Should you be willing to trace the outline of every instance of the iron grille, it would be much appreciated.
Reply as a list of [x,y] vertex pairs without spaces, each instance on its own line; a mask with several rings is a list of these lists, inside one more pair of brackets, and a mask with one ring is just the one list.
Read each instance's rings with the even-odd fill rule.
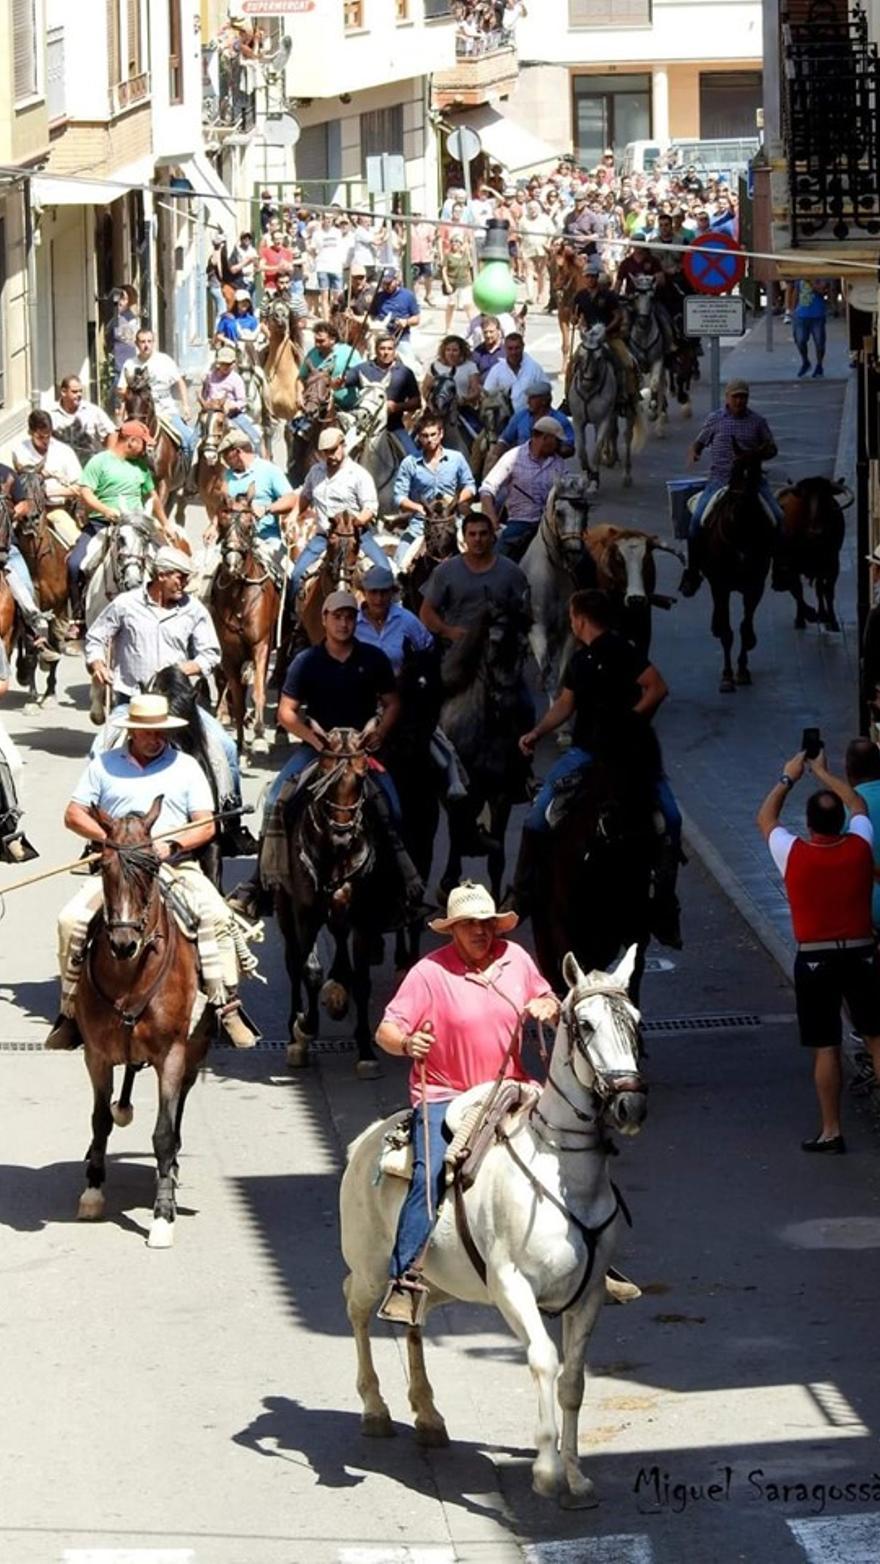
[[877,45],[869,40],[866,13],[857,5],[848,18],[834,0],[812,0],[805,9],[791,7],[784,15],[782,30],[784,60],[783,127],[788,163],[792,246],[821,236],[842,241],[851,237],[880,236],[880,62]]

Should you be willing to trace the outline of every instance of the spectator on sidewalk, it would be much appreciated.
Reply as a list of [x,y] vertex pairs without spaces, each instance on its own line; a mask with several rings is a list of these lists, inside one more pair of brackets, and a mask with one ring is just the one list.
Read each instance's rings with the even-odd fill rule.
[[796,300],[792,314],[792,328],[794,340],[800,354],[801,362],[796,378],[802,378],[809,374],[811,366],[809,347],[812,340],[815,352],[815,365],[812,378],[822,378],[824,373],[823,364],[826,347],[827,282],[819,279],[802,279],[796,285]]
[[[801,751],[788,762],[758,811],[757,822],[784,882],[797,948],[793,973],[801,1045],[813,1050],[815,1084],[821,1115],[820,1134],[801,1143],[805,1152],[840,1156],[846,1149],[840,1126],[841,1082],[841,1009],[844,1004],[873,1059],[875,1078],[880,1064],[880,978],[872,927],[872,899],[874,883],[874,837],[865,800],[849,784],[829,773],[823,752],[809,761]],[[807,840],[791,833],[779,824],[785,799],[809,767],[820,787],[806,803]]]
[[[880,749],[870,738],[860,737],[851,741],[846,751],[846,769],[848,782],[865,802],[874,836],[873,849],[874,853],[875,875],[880,866]],[[872,919],[876,938],[880,930],[880,880],[875,878],[872,896]]]

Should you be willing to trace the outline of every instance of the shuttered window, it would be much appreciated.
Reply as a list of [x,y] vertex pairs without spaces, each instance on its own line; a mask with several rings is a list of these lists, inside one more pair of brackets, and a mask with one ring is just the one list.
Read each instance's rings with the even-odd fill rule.
[[181,103],[183,98],[182,28],[181,23],[181,0],[168,0],[169,10],[169,101],[173,104]]
[[107,49],[109,80],[112,88],[122,80],[120,36],[119,0],[107,0]]
[[126,0],[127,14],[127,65],[126,78],[130,79],[140,75],[144,67],[142,62],[143,58],[141,30],[140,0]]
[[41,0],[13,0],[13,67],[15,100],[19,101],[35,96],[39,87],[37,52],[38,28],[38,6]]
[[604,27],[624,28],[650,26],[652,18],[652,0],[569,0],[569,28]]

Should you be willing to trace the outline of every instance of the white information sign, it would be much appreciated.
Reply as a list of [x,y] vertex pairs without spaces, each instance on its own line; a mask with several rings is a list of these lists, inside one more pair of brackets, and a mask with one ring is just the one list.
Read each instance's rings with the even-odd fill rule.
[[745,331],[745,301],[740,297],[726,296],[692,295],[684,298],[684,334],[690,337],[711,337],[742,336]]

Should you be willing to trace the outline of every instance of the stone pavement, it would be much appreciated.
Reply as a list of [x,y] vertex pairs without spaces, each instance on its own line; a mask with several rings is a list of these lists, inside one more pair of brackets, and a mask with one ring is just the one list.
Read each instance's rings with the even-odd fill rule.
[[[855,607],[854,508],[850,508],[838,592],[839,636],[812,628],[796,633],[792,598],[767,591],[756,618],[758,645],[751,658],[754,686],[731,695],[719,695],[720,648],[710,635],[711,600],[705,583],[693,600],[680,599],[669,613],[655,612],[652,656],[672,690],[658,722],[667,769],[686,817],[687,836],[768,946],[786,966],[792,946],[787,907],[778,877],[753,823],[757,807],[784,763],[798,748],[803,726],[819,725],[833,766],[840,767],[846,742],[856,731],[858,660]],[[768,418],[781,454],[767,469],[772,485],[811,474],[844,476],[854,485],[855,383],[848,366],[844,322],[830,320],[826,379],[794,379],[798,361],[788,331],[778,320],[775,352],[766,353],[763,320],[736,346],[722,346],[722,380],[742,375],[753,384],[751,405]],[[696,388],[693,420],[688,424],[673,403],[667,438],[652,435],[634,464],[634,487],[624,491],[618,471],[605,473],[590,521],[636,526],[673,538],[665,487],[667,479],[691,474],[685,454],[709,408],[706,376]],[[558,367],[558,333],[548,317],[543,332],[531,321],[529,347],[552,371]],[[658,556],[660,591],[676,591],[681,569],[670,556]],[[805,784],[788,804],[787,819],[801,820]],[[697,471],[707,470],[706,455]]]

